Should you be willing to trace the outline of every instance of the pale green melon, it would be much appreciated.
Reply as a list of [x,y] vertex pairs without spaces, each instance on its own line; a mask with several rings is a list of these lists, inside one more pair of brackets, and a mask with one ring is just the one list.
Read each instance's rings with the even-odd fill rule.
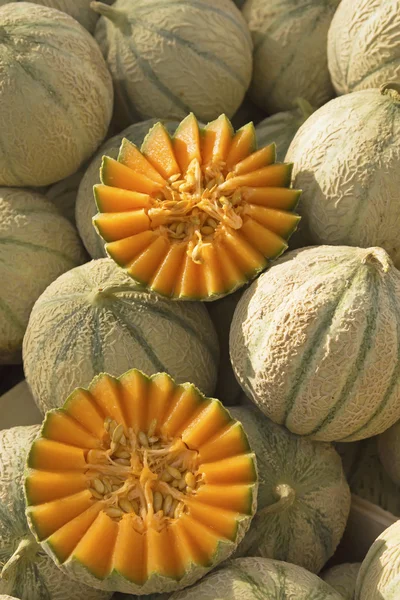
[[355,600],[398,600],[400,588],[400,520],[388,528],[375,540],[361,566],[357,579],[355,594]]
[[22,482],[26,456],[32,442],[39,432],[40,426],[17,427],[0,431],[0,566],[1,570],[0,583],[0,599],[6,598],[10,595],[23,600],[107,600],[112,594],[91,588],[72,580],[63,573],[35,540],[29,530],[25,515],[25,506]]
[[326,570],[321,574],[321,578],[338,592],[342,596],[344,600],[354,600],[356,581],[361,564],[362,563],[346,563],[338,565]]
[[27,190],[11,188],[0,188],[0,278],[1,282],[0,297],[0,363],[21,362],[22,341],[33,304],[49,284],[64,272],[85,261],[85,254],[76,231],[68,221],[60,215],[55,207],[41,195]]
[[315,575],[302,568],[292,564],[263,558],[242,558],[226,562],[220,567],[216,569],[199,582],[189,588],[171,595],[170,600],[293,600],[344,600],[341,596],[330,586]]
[[189,302],[182,303],[169,301],[141,290],[111,259],[97,259],[66,273],[47,288],[34,306],[24,340],[23,353],[25,375],[39,408],[44,411],[61,406],[72,391],[77,387],[87,386],[96,374],[104,372],[117,376],[132,368],[137,368],[149,375],[158,372],[167,372],[179,383],[190,381],[207,395],[212,395],[216,382],[219,357],[218,341],[213,325],[205,307],[201,303]]
[[242,11],[251,32],[254,44],[254,59],[253,76],[250,88],[250,94],[255,103],[270,113],[293,109],[297,97],[303,98],[316,107],[320,106],[332,97],[334,93],[328,70],[326,45],[329,26],[340,0],[269,0],[247,0]]
[[46,197],[56,206],[60,213],[68,219],[71,223],[75,224],[75,208],[78,190],[82,178],[86,171],[86,168],[82,168],[75,173],[57,183],[54,184],[47,189],[45,193]]
[[386,430],[400,418],[400,274],[382,248],[355,248],[347,246],[321,246],[294,251],[286,254],[254,282],[241,298],[233,318],[230,337],[230,354],[236,377],[244,390],[267,416],[277,423],[285,425],[292,432],[322,441],[353,441],[378,434]]
[[328,66],[333,84],[338,94],[343,94],[367,88],[376,88],[388,81],[400,81],[400,46],[398,36],[400,25],[400,0],[341,0],[338,8],[331,23],[328,35]]
[[24,2],[5,4],[0,10],[0,71],[1,75],[0,98],[0,126],[1,132],[0,155],[0,186],[42,186],[56,182],[74,173],[87,158],[94,152],[105,136],[111,117],[113,101],[113,91],[111,78],[97,44],[90,34],[72,17],[54,9]]
[[[144,138],[150,129],[157,121],[156,119],[151,119],[131,125],[118,134],[106,141],[100,148],[91,161],[80,183],[76,200],[75,217],[79,233],[87,250],[92,258],[101,258],[107,256],[104,247],[104,243],[94,228],[92,221],[93,216],[97,214],[98,210],[94,199],[93,190],[93,185],[100,183],[100,170],[103,154],[115,159],[118,155],[120,146],[123,138],[126,138],[139,147],[141,146]],[[163,121],[166,127],[172,135],[179,123]]]
[[400,420],[378,437],[378,451],[381,462],[386,471],[396,486],[400,486]]
[[400,186],[400,93],[388,88],[384,90],[366,90],[349,94],[333,100],[311,115],[299,130],[288,150],[285,161],[294,162],[293,175],[293,187],[302,190],[299,212],[302,216],[302,225],[311,241],[317,244],[343,244],[362,247],[381,246],[390,254],[396,266],[400,267],[400,241],[397,224],[400,220],[400,204],[397,199]]
[[296,564],[317,574],[333,554],[344,532],[350,509],[350,491],[344,475],[340,457],[331,445],[314,442],[294,435],[266,418],[253,406],[230,407],[231,414],[242,423],[256,456],[260,483],[258,492],[257,511],[249,531],[240,545],[236,555],[258,556],[280,560]]
[[231,0],[219,0],[217,4],[212,0],[187,0],[177,4],[175,0],[116,0],[111,8],[100,2],[92,3],[93,8],[102,15],[96,26],[95,36],[105,57],[114,81],[116,100],[116,113],[129,124],[141,118],[155,117],[181,120],[192,111],[200,120],[211,121],[224,112],[230,118],[239,107],[251,80],[252,64],[252,43],[248,28],[240,12]]

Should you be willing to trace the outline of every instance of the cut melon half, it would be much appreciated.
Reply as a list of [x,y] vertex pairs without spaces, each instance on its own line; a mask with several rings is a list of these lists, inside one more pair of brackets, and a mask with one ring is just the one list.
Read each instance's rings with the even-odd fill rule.
[[257,150],[254,126],[250,122],[235,133],[229,120],[224,114],[201,129],[194,115],[190,114],[180,123],[172,139],[162,123],[157,123],[146,136],[141,151],[127,140],[123,140],[117,161],[104,156],[100,183],[94,190],[98,213],[93,220],[95,228],[104,241],[107,253],[140,285],[166,297],[185,300],[214,300],[234,291],[252,279],[288,248],[287,240],[297,227],[300,217],[294,213],[300,192],[290,188],[292,164],[276,163],[275,144]]
[[28,457],[25,485],[28,523],[37,540],[63,570],[83,583],[107,590],[143,594],[172,591],[192,584],[217,564],[232,554],[247,530],[256,509],[257,477],[255,458],[241,424],[233,418],[218,400],[207,398],[191,384],[178,385],[165,373],[148,377],[134,368],[117,379],[106,374],[98,375],[86,389],[77,389],[69,397],[62,408],[47,412],[39,437],[33,442]]

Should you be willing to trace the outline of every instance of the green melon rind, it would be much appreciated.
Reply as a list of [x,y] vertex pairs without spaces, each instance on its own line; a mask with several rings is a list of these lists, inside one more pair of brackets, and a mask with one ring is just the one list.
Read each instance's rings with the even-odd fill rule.
[[344,600],[354,600],[355,589],[357,577],[362,563],[346,563],[334,566],[322,572],[321,578],[333,588],[342,596]]

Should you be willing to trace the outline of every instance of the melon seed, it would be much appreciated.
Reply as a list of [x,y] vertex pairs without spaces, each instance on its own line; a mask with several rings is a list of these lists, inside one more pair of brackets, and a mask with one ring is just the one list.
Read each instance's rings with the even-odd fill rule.
[[206,224],[214,229],[216,229],[218,225],[217,221],[210,217],[206,220]]
[[175,518],[179,518],[182,514],[183,513],[184,505],[182,502],[179,502],[176,507],[174,512],[174,516]]
[[113,460],[115,461],[114,462],[121,465],[126,466],[130,466],[130,460],[126,458],[117,458]]
[[159,441],[159,438],[155,436],[151,436],[153,437],[149,437],[148,440],[150,444],[153,444]]
[[175,488],[178,488],[181,480],[178,480],[176,479],[172,481],[171,486]]
[[126,513],[130,513],[134,511],[134,508],[130,501],[126,498],[121,498],[118,503],[120,508]]
[[105,492],[105,487],[102,481],[101,480],[96,478],[93,482],[93,485],[96,491],[100,494],[104,494]]
[[169,512],[171,508],[173,500],[171,495],[167,495],[164,500],[163,504],[163,508],[162,506],[165,515],[167,515]]
[[105,511],[107,515],[113,518],[119,517],[123,516],[124,513],[120,508],[116,507],[110,507],[105,510]]
[[121,424],[119,424],[115,429],[112,435],[112,441],[117,444],[118,443],[119,443],[124,432],[123,429],[123,425]]
[[133,510],[137,515],[139,512],[139,505],[138,501],[134,500],[131,501],[131,502],[133,509]]
[[214,229],[211,227],[206,225],[201,228],[200,231],[203,235],[210,235],[214,233]]
[[176,508],[177,508],[178,504],[178,500],[176,499],[174,499],[172,503],[171,507],[167,516],[172,517],[174,516]]
[[140,431],[138,434],[138,439],[142,446],[147,447],[148,447],[148,440],[146,435],[144,432]]
[[160,479],[162,481],[168,483],[172,481],[173,479],[172,475],[167,471],[164,471],[161,476]]
[[158,491],[156,491],[153,496],[153,503],[154,511],[157,512],[160,510],[161,510],[163,503],[163,498],[162,494]]
[[109,431],[112,420],[110,417],[107,417],[104,422],[104,428],[107,432]]
[[190,472],[187,472],[185,476],[185,481],[188,487],[194,488],[196,483],[196,480],[194,474]]
[[155,435],[154,434],[157,426],[157,420],[156,418],[152,419],[152,420],[148,429],[148,437],[150,438]]
[[178,484],[178,488],[181,492],[182,491],[185,489],[186,485],[186,484],[184,479],[180,479],[182,480],[179,480]]
[[99,493],[94,489],[93,488],[89,488],[89,492],[93,495],[92,496],[99,500],[103,500],[103,495]]
[[166,467],[167,471],[171,474],[172,477],[179,480],[180,479],[182,475],[180,471],[176,468],[171,466],[172,465],[167,465]]
[[119,443],[124,446],[126,445],[127,441],[125,435],[123,434],[120,439]]
[[115,456],[118,458],[130,458],[130,453],[125,450],[117,450],[119,451],[115,452]]

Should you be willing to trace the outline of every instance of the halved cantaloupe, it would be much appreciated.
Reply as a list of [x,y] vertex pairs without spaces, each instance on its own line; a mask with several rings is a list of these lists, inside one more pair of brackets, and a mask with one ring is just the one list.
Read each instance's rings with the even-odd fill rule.
[[176,299],[214,300],[233,291],[254,277],[287,248],[287,240],[297,227],[300,217],[294,213],[300,192],[290,188],[292,164],[276,163],[275,144],[256,150],[256,138],[253,124],[249,123],[235,133],[229,120],[224,114],[201,129],[194,115],[190,114],[181,122],[172,138],[161,123],[157,123],[147,135],[140,151],[127,140],[123,141],[117,161],[104,156],[100,183],[94,190],[99,213],[93,219],[94,226],[105,242],[106,252],[138,283],[159,294]]
[[106,374],[97,375],[87,389],[79,388],[70,395],[62,408],[47,413],[39,438],[34,441],[29,453],[25,483],[28,522],[36,538],[57,563],[94,587],[137,594],[173,591],[191,584],[233,552],[247,530],[256,508],[257,480],[255,458],[241,424],[234,420],[218,400],[207,398],[191,384],[177,385],[165,372],[149,377],[134,368],[117,379]]

